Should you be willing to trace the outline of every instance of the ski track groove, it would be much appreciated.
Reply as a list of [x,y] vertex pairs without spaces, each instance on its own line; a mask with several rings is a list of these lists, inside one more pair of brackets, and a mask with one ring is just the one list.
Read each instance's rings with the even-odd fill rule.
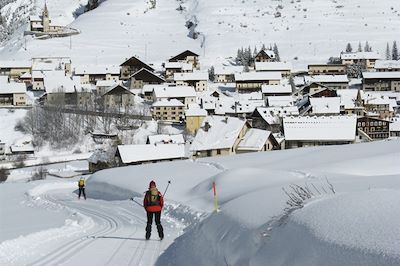
[[[114,232],[118,229],[118,224],[112,217],[104,215],[99,212],[93,211],[88,209],[81,206],[71,206],[70,204],[62,203],[67,207],[92,215],[106,223],[106,227],[96,231],[88,235],[76,238],[58,247],[44,256],[38,260],[30,264],[30,265],[34,266],[39,265],[45,265],[49,264],[52,265],[56,265],[56,262],[62,260],[71,254],[83,248],[88,246],[96,240],[96,236],[105,235]],[[44,198],[55,203],[58,201],[54,198],[45,193]],[[117,225],[114,227],[113,222]]]
[[[106,236],[114,233],[123,228],[125,223],[132,225],[132,221],[137,222],[145,225],[147,221],[133,212],[130,212],[122,207],[117,207],[118,218],[114,218],[112,215],[108,214],[108,208],[101,207],[90,209],[92,206],[88,204],[84,205],[76,203],[73,201],[61,201],[50,194],[44,193],[42,196],[45,201],[43,206],[52,206],[52,204],[59,204],[70,209],[74,212],[79,212],[83,215],[88,216],[94,220],[95,226],[93,227],[101,226],[101,229],[94,231],[82,236],[79,236],[60,245],[38,259],[28,264],[32,266],[55,265],[65,264],[92,244],[102,236]],[[138,244],[130,258],[127,265],[142,265],[144,256],[150,248],[154,248],[151,253],[151,264],[154,264],[160,252],[161,246],[161,241],[154,245],[151,242],[156,240],[145,241],[143,237],[143,241],[136,241]],[[104,265],[116,265],[114,260],[128,242],[128,239],[138,234],[139,227],[133,222],[134,231],[117,246]],[[117,264],[121,264],[120,260]]]

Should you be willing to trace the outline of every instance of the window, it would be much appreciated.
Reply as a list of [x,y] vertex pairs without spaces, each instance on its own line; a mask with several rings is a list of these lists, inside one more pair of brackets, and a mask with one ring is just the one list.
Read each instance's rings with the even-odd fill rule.
[[362,126],[365,126],[365,122],[362,122]]
[[221,154],[221,150],[219,149],[217,149],[217,155],[220,155]]
[[358,122],[358,126],[361,127],[361,122]]
[[379,120],[378,125],[381,126],[382,124],[381,120],[380,122]]

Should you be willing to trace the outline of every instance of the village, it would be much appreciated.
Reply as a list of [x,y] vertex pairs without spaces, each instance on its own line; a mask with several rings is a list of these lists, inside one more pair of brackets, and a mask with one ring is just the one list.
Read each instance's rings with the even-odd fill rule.
[[[78,113],[92,117],[102,117],[103,124],[89,130],[93,140],[108,143],[96,150],[89,159],[89,168],[91,172],[110,167],[165,161],[297,148],[301,147],[358,143],[400,137],[399,105],[400,101],[400,60],[385,60],[377,53],[372,51],[342,52],[335,61],[324,64],[308,64],[308,71],[295,71],[291,63],[278,61],[277,57],[272,49],[263,48],[252,56],[248,66],[238,65],[216,65],[204,70],[201,65],[201,56],[193,51],[187,50],[172,56],[161,65],[154,65],[143,61],[136,56],[127,57],[120,65],[74,65],[70,57],[49,57],[33,58],[28,61],[0,61],[0,108],[40,108],[70,113]],[[125,130],[143,126],[143,121],[154,121],[159,125],[167,125],[178,129],[179,134],[167,134],[161,130],[157,134],[146,136],[146,143],[132,144],[121,137]],[[4,159],[22,154],[29,155],[35,153],[34,141],[28,139],[8,147],[0,141],[0,155]],[[105,118],[125,119],[124,125],[115,125],[115,120]],[[354,69],[358,70],[360,77],[354,76]]]

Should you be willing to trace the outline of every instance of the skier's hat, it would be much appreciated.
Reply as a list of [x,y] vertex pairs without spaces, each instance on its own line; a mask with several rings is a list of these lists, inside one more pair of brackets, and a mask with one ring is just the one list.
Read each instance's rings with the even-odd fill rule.
[[155,181],[152,180],[149,184],[149,188],[153,187],[151,186],[156,187],[156,185]]

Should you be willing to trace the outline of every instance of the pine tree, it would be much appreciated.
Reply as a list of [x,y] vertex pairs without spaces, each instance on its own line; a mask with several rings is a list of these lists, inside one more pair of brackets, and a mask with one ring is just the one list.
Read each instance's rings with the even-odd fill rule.
[[241,60],[243,56],[242,53],[244,52],[240,49],[238,49],[236,58],[235,60],[236,64],[240,64],[242,63]]
[[371,52],[372,50],[372,49],[369,45],[368,41],[366,41],[364,49],[365,52]]
[[362,49],[361,42],[359,42],[358,46],[358,50],[356,51],[361,52],[364,51]]
[[266,50],[266,48],[265,44],[262,44],[262,46],[261,50]]
[[385,58],[386,60],[390,60],[391,58],[391,54],[389,46],[389,43],[387,43],[386,50]]
[[277,45],[275,44],[277,43],[274,43],[273,52],[274,52],[276,61],[280,62],[280,57]]
[[253,58],[254,56],[255,58],[258,53],[257,47],[255,46],[253,54]]
[[396,41],[393,42],[392,51],[392,60],[397,60],[399,59],[398,48],[397,50],[397,45]]
[[352,52],[352,47],[350,43],[348,43],[346,47],[346,52]]

